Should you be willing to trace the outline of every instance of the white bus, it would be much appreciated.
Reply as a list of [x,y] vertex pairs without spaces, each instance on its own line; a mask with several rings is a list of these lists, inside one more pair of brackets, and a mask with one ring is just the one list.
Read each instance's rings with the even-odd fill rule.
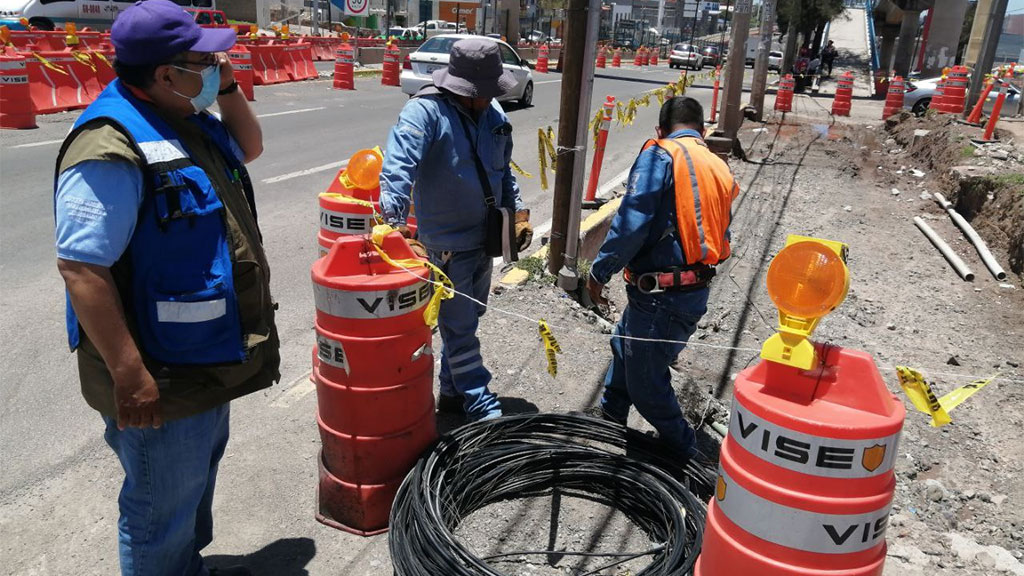
[[[0,25],[5,25],[14,30],[24,29],[20,22],[21,17],[28,19],[30,25],[43,30],[62,29],[66,22],[74,22],[80,29],[86,27],[101,30],[109,29],[117,15],[123,10],[134,4],[136,0],[0,0]],[[199,8],[216,9],[216,0],[172,0],[184,8]]]

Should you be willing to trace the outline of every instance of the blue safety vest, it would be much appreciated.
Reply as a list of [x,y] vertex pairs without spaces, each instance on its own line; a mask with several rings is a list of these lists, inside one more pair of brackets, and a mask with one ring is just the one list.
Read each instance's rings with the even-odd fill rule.
[[[248,357],[233,278],[233,254],[229,245],[225,207],[204,170],[196,165],[173,129],[115,79],[77,120],[61,151],[58,168],[69,144],[83,127],[101,119],[123,132],[145,165],[143,171],[145,189],[136,227],[127,251],[115,265],[128,265],[130,286],[119,286],[126,311],[134,321],[141,350],[156,361],[171,365],[201,365],[244,362]],[[228,132],[221,122],[207,113],[193,117],[218,147],[237,178],[241,179],[254,218],[255,210],[251,184],[244,167],[232,151]],[[68,299],[66,319],[70,349],[77,349],[80,339],[78,318]]]

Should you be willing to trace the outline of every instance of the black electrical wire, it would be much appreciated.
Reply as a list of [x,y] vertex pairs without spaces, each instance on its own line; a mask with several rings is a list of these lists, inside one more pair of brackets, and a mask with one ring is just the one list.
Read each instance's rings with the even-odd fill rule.
[[562,494],[583,498],[615,508],[646,533],[657,546],[587,573],[591,575],[636,558],[652,556],[650,563],[636,576],[682,576],[690,573],[700,551],[706,511],[704,502],[713,494],[717,476],[715,469],[699,459],[682,462],[673,459],[656,439],[613,423],[579,415],[534,414],[513,416],[468,424],[441,438],[431,452],[419,461],[400,487],[391,512],[389,544],[395,576],[505,576],[503,572],[477,556],[454,534],[462,521],[476,511],[496,502],[547,495],[556,487]]

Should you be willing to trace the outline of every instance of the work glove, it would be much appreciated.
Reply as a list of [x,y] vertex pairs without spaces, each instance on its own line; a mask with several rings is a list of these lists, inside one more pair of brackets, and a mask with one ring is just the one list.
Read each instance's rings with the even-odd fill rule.
[[408,244],[416,256],[422,259],[428,259],[427,250],[423,244],[417,240],[413,239],[407,239]]
[[533,237],[533,229],[529,222],[530,210],[521,210],[516,212],[515,219],[515,233],[518,251],[521,252],[531,245]]

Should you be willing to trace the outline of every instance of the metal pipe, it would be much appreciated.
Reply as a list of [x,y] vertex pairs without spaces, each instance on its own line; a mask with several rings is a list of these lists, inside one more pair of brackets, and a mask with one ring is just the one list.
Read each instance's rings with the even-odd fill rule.
[[941,193],[935,193],[934,195],[939,204],[946,210],[952,220],[965,234],[974,246],[986,266],[997,280],[1001,281],[1006,279],[1006,273],[1000,266],[982,238],[978,235],[969,222],[960,215],[955,209],[951,203],[947,201]]
[[961,278],[967,281],[974,281],[974,275],[960,257],[955,254],[952,250],[937,234],[932,228],[919,217],[914,217],[914,223],[920,229],[951,265]]

